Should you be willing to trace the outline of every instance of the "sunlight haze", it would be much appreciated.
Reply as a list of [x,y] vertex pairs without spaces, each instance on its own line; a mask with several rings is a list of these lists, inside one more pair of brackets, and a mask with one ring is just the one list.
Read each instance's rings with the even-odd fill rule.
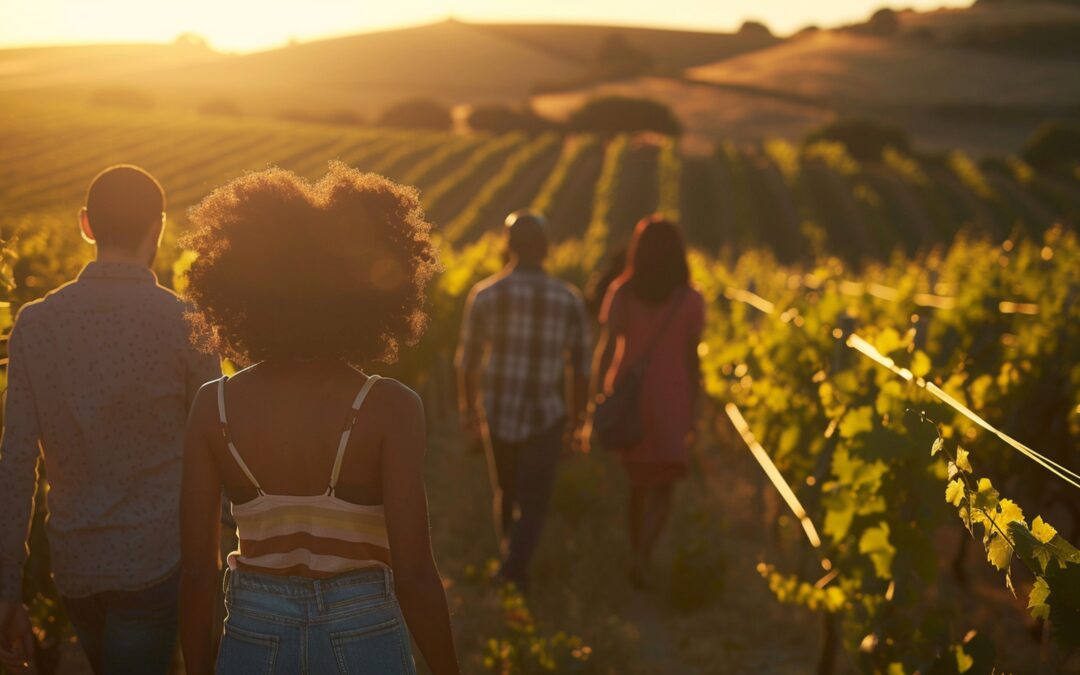
[[[253,0],[190,0],[186,2],[149,3],[141,0],[100,0],[90,3],[73,0],[20,0],[0,3],[0,47],[119,42],[170,42],[180,33],[191,32],[204,36],[214,48],[231,51],[250,51],[277,47],[293,39],[301,41],[436,21],[451,17],[466,21],[553,22],[643,25],[714,31],[734,31],[745,20],[764,21],[775,33],[786,34],[808,25],[830,26],[866,18],[872,11],[887,4],[881,0],[823,0],[811,3],[804,0],[732,0],[706,3],[701,0],[668,0],[664,2],[600,0],[584,3],[574,0],[549,0],[543,3],[502,0],[398,0],[384,3],[313,0],[303,3],[269,3]],[[910,0],[897,6],[925,9],[968,6],[971,0]]]

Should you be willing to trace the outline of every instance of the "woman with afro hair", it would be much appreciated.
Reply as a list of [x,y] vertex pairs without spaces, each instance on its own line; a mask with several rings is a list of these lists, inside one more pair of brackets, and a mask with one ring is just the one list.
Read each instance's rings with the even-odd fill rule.
[[[332,162],[328,174],[314,184],[279,168],[244,175],[215,190],[190,212],[194,230],[183,243],[196,253],[185,295],[194,307],[188,316],[196,345],[245,367],[234,375],[203,385],[194,402],[187,429],[181,499],[182,580],[181,639],[188,673],[355,672],[414,673],[410,632],[434,674],[458,674],[445,593],[430,548],[428,511],[422,469],[426,445],[425,418],[420,398],[404,384],[361,371],[362,365],[395,360],[399,345],[416,343],[424,329],[425,286],[439,266],[416,190]],[[216,657],[212,632],[216,588],[220,582],[218,552],[221,492],[231,501],[240,545],[227,558],[226,621]]]

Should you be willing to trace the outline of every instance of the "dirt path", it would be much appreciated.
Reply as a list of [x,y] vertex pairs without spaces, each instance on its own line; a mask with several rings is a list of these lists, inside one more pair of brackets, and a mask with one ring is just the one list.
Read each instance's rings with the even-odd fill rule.
[[[776,511],[744,451],[712,442],[704,449],[692,477],[679,484],[670,527],[659,543],[651,590],[637,591],[629,585],[624,508],[627,491],[624,474],[615,457],[604,453],[562,461],[545,530],[534,558],[527,602],[535,617],[539,636],[562,631],[578,636],[593,649],[593,673],[637,675],[812,672],[819,650],[820,619],[806,610],[778,605],[755,568],[761,555],[769,546],[765,524]],[[462,448],[451,425],[435,422],[429,459],[429,485],[435,552],[443,575],[448,580],[460,653],[466,673],[485,673],[482,657],[488,638],[506,634],[498,614],[494,587],[468,580],[470,572],[496,555],[489,510],[490,498],[483,457]],[[695,610],[680,609],[688,588],[678,578],[690,574],[694,580],[719,577],[721,589]],[[705,553],[696,565],[675,562],[694,549]],[[786,553],[774,550],[767,559],[774,562]]]

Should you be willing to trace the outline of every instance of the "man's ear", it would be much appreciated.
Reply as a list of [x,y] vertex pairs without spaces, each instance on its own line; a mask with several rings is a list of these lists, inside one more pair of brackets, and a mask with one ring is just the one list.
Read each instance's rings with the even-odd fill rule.
[[82,207],[79,212],[78,216],[81,236],[86,242],[92,245],[96,245],[96,239],[91,228],[86,207]]

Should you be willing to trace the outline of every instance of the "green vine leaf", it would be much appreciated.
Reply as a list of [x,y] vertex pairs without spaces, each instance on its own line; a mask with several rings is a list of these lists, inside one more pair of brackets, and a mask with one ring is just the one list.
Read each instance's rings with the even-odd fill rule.
[[992,536],[987,546],[987,560],[999,570],[1003,571],[1007,569],[1011,560],[1013,552],[1013,546],[1003,537],[999,535]]
[[963,674],[970,670],[974,664],[974,658],[965,651],[962,646],[957,645],[953,648],[956,658],[957,672]]
[[859,552],[869,557],[874,567],[876,575],[883,579],[892,579],[891,567],[897,549],[889,542],[890,529],[888,523],[881,521],[878,526],[867,528],[859,539]]
[[920,350],[916,350],[913,355],[910,370],[915,377],[924,377],[930,372],[931,366],[931,361],[928,355],[924,352]]
[[1009,499],[1001,499],[999,503],[999,516],[997,522],[1003,529],[1015,522],[1023,524],[1025,523],[1023,511],[1016,503]]
[[1042,576],[1038,576],[1029,597],[1028,608],[1032,617],[1038,619],[1048,619],[1050,615],[1050,607],[1047,601],[1050,594],[1050,588],[1046,581]]
[[991,481],[987,478],[980,478],[977,487],[973,502],[974,507],[990,510],[996,509],[999,503],[999,493],[992,485]]
[[850,410],[845,414],[839,425],[839,433],[842,438],[851,438],[863,432],[867,432],[873,430],[873,409],[869,406],[861,406],[861,407]]
[[968,473],[972,473],[973,470],[969,460],[969,454],[967,450],[958,447],[956,457],[956,466],[960,469]]
[[965,496],[965,489],[963,481],[959,479],[957,479],[950,482],[947,487],[945,493],[945,497],[946,501],[954,506],[959,507]]
[[935,456],[943,450],[944,444],[944,439],[939,436],[933,443],[931,450],[931,457]]
[[1041,516],[1036,516],[1032,524],[1031,531],[1033,536],[1042,544],[1048,544],[1056,536],[1057,532],[1055,528],[1044,521]]

